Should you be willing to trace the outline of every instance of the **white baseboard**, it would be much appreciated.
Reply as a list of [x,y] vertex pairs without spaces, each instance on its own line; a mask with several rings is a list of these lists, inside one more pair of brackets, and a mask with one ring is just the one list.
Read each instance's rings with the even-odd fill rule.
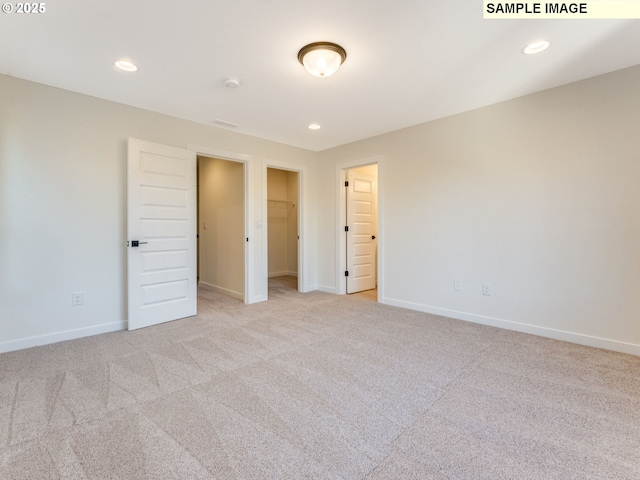
[[263,302],[268,300],[267,296],[265,295],[259,295],[249,298],[246,304],[251,304]]
[[318,284],[317,289],[319,291],[327,293],[336,294],[337,292],[336,288],[335,287],[319,285]]
[[496,318],[462,312],[388,298],[382,298],[381,303],[393,306],[415,310],[451,318],[535,335],[582,345],[610,350],[640,356],[640,345],[633,344],[597,337],[527,324]]
[[[607,339],[515,322],[507,320],[462,312],[388,298],[382,298],[379,303],[438,315],[446,317],[540,336],[568,342],[640,356],[640,345],[633,344]],[[0,343],[0,353],[3,353],[100,334],[123,330],[127,329],[127,321],[120,321],[106,324],[9,341]],[[200,282],[199,286],[205,289],[217,291],[242,300],[243,296],[236,292]],[[312,286],[309,291],[318,290],[322,292],[336,294],[336,288],[327,286]],[[263,301],[267,298],[255,298],[251,303]]]
[[128,322],[126,321],[112,323],[66,331],[53,333],[0,343],[0,353],[4,353],[39,346],[57,343],[62,341],[71,340],[106,333],[123,330],[127,328]]
[[242,293],[214,285],[201,281],[198,283],[198,287],[207,290],[213,291],[244,301],[244,294]]
[[270,278],[274,277],[287,276],[292,276],[297,277],[298,275],[299,274],[295,271],[281,271],[283,272],[279,272],[269,273],[268,276]]
[[303,293],[308,293],[313,291],[317,291],[320,289],[316,286],[318,285],[306,285],[308,286],[302,285],[300,288],[300,292]]

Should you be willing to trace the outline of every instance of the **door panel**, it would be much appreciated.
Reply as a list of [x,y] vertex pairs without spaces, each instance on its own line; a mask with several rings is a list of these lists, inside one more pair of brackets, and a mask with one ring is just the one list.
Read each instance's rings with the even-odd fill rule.
[[349,228],[346,235],[347,239],[347,269],[349,273],[347,280],[347,293],[354,293],[375,288],[376,284],[375,272],[376,267],[375,246],[375,217],[376,213],[375,204],[375,180],[374,176],[351,170],[349,174],[349,186],[347,190],[347,224]]
[[[128,326],[130,330],[195,315],[197,310],[196,259],[196,157],[194,152],[130,138],[128,157],[128,238],[130,245],[128,249]],[[133,246],[134,240],[140,242],[138,247]]]

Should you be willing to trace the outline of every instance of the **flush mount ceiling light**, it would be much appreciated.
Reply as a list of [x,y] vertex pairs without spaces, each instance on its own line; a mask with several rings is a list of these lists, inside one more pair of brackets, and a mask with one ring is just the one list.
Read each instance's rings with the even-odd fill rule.
[[317,130],[321,128],[321,126],[320,125],[316,123],[313,123],[307,126],[311,130]]
[[305,46],[298,52],[298,60],[310,74],[319,77],[326,77],[331,75],[337,71],[346,58],[346,51],[340,46],[336,44],[328,42],[316,42]]
[[122,59],[115,62],[114,65],[120,70],[128,72],[134,72],[138,70],[138,67],[134,63],[127,59]]
[[530,44],[521,51],[527,55],[531,55],[535,54],[540,53],[549,48],[550,42],[542,40],[543,41],[537,41]]

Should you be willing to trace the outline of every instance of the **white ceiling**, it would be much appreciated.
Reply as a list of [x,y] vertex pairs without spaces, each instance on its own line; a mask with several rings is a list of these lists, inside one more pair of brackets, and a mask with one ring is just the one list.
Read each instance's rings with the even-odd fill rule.
[[[482,20],[482,0],[193,0],[180,2],[176,0],[55,0],[46,2],[45,14],[0,14],[0,73],[216,126],[216,119],[237,124],[235,131],[317,151],[597,75],[640,64],[640,20]],[[345,47],[348,59],[333,77],[317,78],[307,74],[296,59],[299,48],[315,41],[332,41]],[[550,49],[536,57],[520,54],[526,43],[543,38],[553,42]],[[135,74],[114,71],[112,62],[122,57],[130,57],[141,68]],[[234,90],[223,85],[225,77],[238,76],[242,85]],[[323,127],[313,132],[306,126],[316,121]]]

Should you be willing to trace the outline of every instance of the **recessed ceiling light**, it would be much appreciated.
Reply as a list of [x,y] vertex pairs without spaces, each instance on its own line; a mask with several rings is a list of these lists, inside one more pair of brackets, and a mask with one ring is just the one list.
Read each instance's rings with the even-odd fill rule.
[[312,130],[317,130],[321,128],[321,126],[320,125],[316,123],[311,123],[313,124],[308,125],[308,128]]
[[527,55],[531,55],[535,54],[540,53],[549,48],[550,42],[543,40],[541,41],[537,41],[530,44],[521,51]]
[[115,62],[114,65],[119,69],[128,72],[134,72],[138,70],[138,69],[137,65],[136,65],[129,60],[122,59]]
[[236,77],[227,77],[229,78],[225,78],[224,83],[227,87],[232,88],[236,88],[240,86],[240,80]]

